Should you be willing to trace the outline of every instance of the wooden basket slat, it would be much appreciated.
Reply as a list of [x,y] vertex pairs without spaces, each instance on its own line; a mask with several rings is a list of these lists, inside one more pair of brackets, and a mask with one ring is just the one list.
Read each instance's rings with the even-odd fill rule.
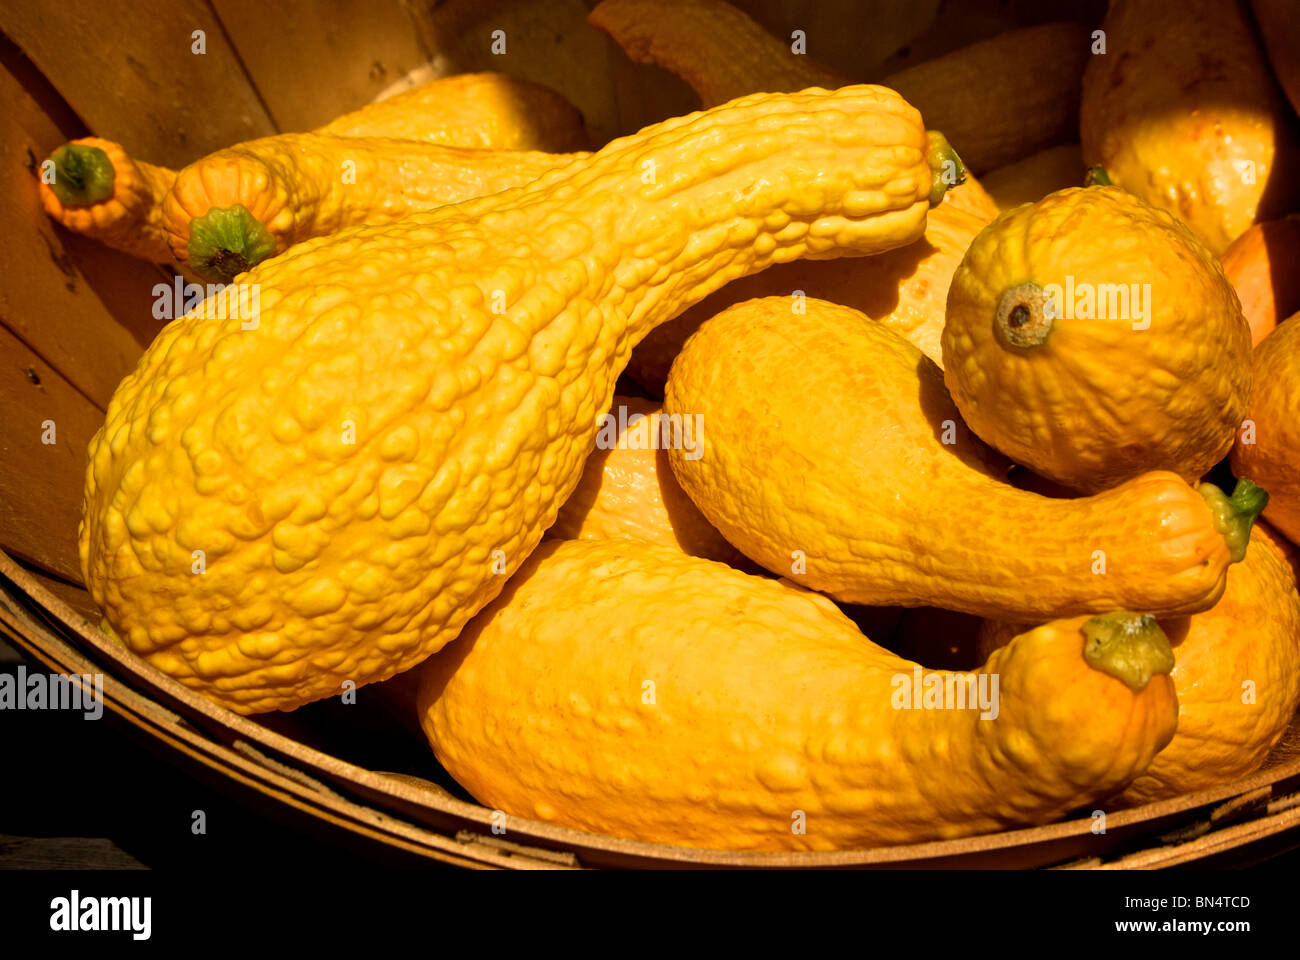
[[212,0],[232,44],[279,130],[289,131],[313,130],[339,115],[358,108],[375,99],[389,85],[429,59],[430,53],[421,43],[405,4],[395,0],[372,0],[360,4],[350,0],[296,0],[271,4],[261,0]]
[[[0,451],[0,541],[11,551],[73,583],[81,583],[77,538],[88,443],[103,421],[103,413],[4,327],[0,327],[0,355],[6,358],[0,366]],[[48,445],[43,439],[51,428],[56,442]]]
[[[43,210],[36,187],[37,165],[68,137],[31,94],[7,62],[0,69],[0,101],[7,105],[0,113],[0,147],[4,157],[0,167],[0,191],[6,199],[0,206],[0,258],[6,277],[0,322],[102,410],[121,379],[133,369],[144,347],[115,317],[79,269],[78,259],[64,242],[70,235],[50,219]],[[142,304],[162,275],[151,265],[105,250],[117,262],[121,275],[114,286],[137,288],[136,306]]]
[[[94,0],[68,0],[60,3],[7,3],[0,6],[0,29],[22,48],[94,133],[121,142],[130,154],[152,162],[174,167],[233,143],[276,132],[271,120],[212,11],[202,0],[134,0],[130,3],[105,3]],[[193,32],[202,30],[207,52],[193,53]]]

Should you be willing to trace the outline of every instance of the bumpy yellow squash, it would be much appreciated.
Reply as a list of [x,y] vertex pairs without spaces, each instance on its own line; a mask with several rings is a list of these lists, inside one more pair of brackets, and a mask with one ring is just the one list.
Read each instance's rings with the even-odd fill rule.
[[912,244],[871,257],[822,262],[804,260],[783,264],[733,282],[653,331],[635,348],[627,371],[650,392],[662,397],[670,368],[685,341],[706,320],[732,304],[757,297],[786,296],[796,309],[800,298],[813,297],[853,307],[900,334],[942,367],[942,336],[949,283],[968,246],[998,212],[973,178],[947,192],[942,202],[930,212],[924,237]]
[[1105,493],[1082,499],[1054,499],[1017,489],[1001,481],[987,450],[968,432],[946,392],[938,368],[897,334],[846,307],[810,299],[803,314],[793,314],[789,298],[769,298],[736,305],[705,323],[686,345],[668,377],[665,411],[703,417],[703,454],[694,460],[670,450],[670,463],[680,483],[708,520],[737,548],[764,567],[847,603],[923,605],[1025,622],[1126,608],[1149,613],[1197,612],[1219,600],[1231,556],[1226,534],[1240,552],[1259,504],[1246,497],[1230,502],[1214,487],[1195,490],[1171,472],[1150,472]]
[[1049,820],[1123,788],[1173,735],[1178,704],[1167,674],[1173,658],[1155,621],[1130,614],[1060,621],[1020,636],[974,674],[932,673],[871,643],[831,602],[816,594],[684,555],[676,549],[624,540],[570,541],[541,547],[493,605],[472,622],[460,640],[422,667],[420,721],[441,764],[482,803],[514,815],[641,840],[703,847],[760,850],[828,850],[952,837]]
[[[532,551],[575,486],[630,349],[647,331],[733,278],[788,259],[877,253],[919,238],[935,188],[925,132],[918,111],[884,87],[856,86],[836,91],[754,97],[648,128],[524,187],[376,227],[359,227],[303,244],[249,271],[242,283],[166,327],[110,401],[106,423],[91,443],[80,551],[87,586],[122,642],[164,671],[238,712],[286,709],[407,670],[452,639]],[[255,291],[261,306],[256,317],[238,301]]]
[[[419,141],[455,148],[550,152],[578,151],[587,145],[582,117],[561,95],[539,85],[498,73],[477,73],[436,79],[335,119],[315,132],[326,136],[302,159],[307,169],[293,162],[292,147],[303,142],[302,135],[288,135],[279,153],[270,153],[291,181],[285,187],[296,204],[320,206],[318,191],[327,195],[346,186],[340,165],[331,166],[329,180],[306,183],[313,158],[319,163],[321,144],[333,137],[384,138]],[[164,223],[163,203],[176,180],[177,172],[130,157],[119,144],[92,137],[72,141],[54,152],[55,184],[40,183],[41,198],[48,214],[62,225],[124,252],[159,263],[173,259],[171,232]],[[409,144],[389,144],[398,157],[388,158],[387,169],[403,173],[400,162],[411,149]],[[374,170],[354,176],[352,186],[376,192]],[[255,186],[259,172],[265,181],[267,171],[254,168],[241,178],[245,194]],[[253,142],[262,151],[282,141],[274,137]],[[363,146],[351,160],[377,162]],[[195,217],[194,198],[188,195],[180,206]],[[388,194],[400,207],[404,195],[397,189]],[[420,188],[408,178],[399,187]],[[181,244],[180,263],[186,260],[186,243]],[[231,201],[256,206],[242,197]],[[497,190],[517,184],[501,182]],[[210,172],[203,177],[213,187]]]
[[668,464],[667,451],[674,444],[682,445],[688,454],[699,446],[699,425],[694,421],[666,420],[659,405],[643,398],[616,395],[610,411],[603,416],[595,450],[587,460],[579,484],[561,508],[546,536],[564,539],[605,539],[623,537],[675,547],[691,555],[730,563],[743,561],[737,551],[712,527],[680,488]]
[[1070,488],[1088,492],[1101,491],[1150,470],[1172,470],[1193,483],[1227,453],[1244,414],[1251,383],[1251,335],[1232,287],[1209,251],[1177,219],[1113,186],[1066,189],[1004,214],[974,240],[952,278],[942,338],[946,384],[963,417],[977,435],[1013,459]]
[[[1284,543],[1262,523],[1255,525],[1245,559],[1229,571],[1226,591],[1214,608],[1187,618],[1165,619],[1160,622],[1172,646],[1175,664],[1171,673],[1179,704],[1178,729],[1173,739],[1120,798],[1126,805],[1148,802],[1234,781],[1257,770],[1288,726],[1300,703],[1300,602],[1296,574]],[[986,620],[980,630],[976,659],[980,662],[1031,626]]]
[[259,262],[305,240],[334,233],[351,225],[388,223],[414,213],[523,185],[583,154],[555,154],[532,151],[470,149],[388,138],[346,137],[309,133],[271,136],[217,151],[181,169],[163,203],[162,222],[174,259],[210,281],[227,282]]

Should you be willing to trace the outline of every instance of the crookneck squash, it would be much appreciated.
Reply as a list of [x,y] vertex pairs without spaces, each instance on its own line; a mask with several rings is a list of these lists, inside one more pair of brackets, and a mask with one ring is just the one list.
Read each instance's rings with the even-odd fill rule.
[[652,126],[520,188],[377,226],[355,227],[299,245],[165,328],[110,400],[106,423],[91,442],[80,547],[85,582],[121,642],[178,680],[241,713],[290,708],[407,670],[450,641],[528,556],[575,487],[632,346],[650,329],[734,278],[792,258],[878,253],[921,237],[935,187],[921,115],[893,91],[856,85],[829,92],[758,96]]
[[1119,789],[1141,773],[1174,733],[1177,702],[1167,672],[1173,664],[1167,641],[1152,619],[1127,613],[1059,621],[1019,636],[975,673],[930,672],[873,644],[825,597],[662,547],[625,539],[545,544],[458,641],[421,668],[420,718],[438,760],[479,802],[512,815],[637,840],[724,849],[822,851],[954,837],[1052,820]]
[[[1159,622],[1172,646],[1175,664],[1171,674],[1179,704],[1178,728],[1173,739],[1119,799],[1124,804],[1145,803],[1232,782],[1256,771],[1285,731],[1300,704],[1300,600],[1294,568],[1285,543],[1260,522],[1254,528],[1244,560],[1229,570],[1225,594],[1213,608],[1187,618],[1163,619]],[[980,662],[1032,626],[985,620],[980,631],[977,657]]]
[[[942,203],[930,212],[924,237],[911,245],[867,258],[845,258],[833,261],[798,261],[780,265],[731,283],[652,332],[635,348],[627,371],[649,392],[662,397],[670,367],[689,336],[706,320],[732,304],[759,297],[785,296],[793,312],[801,310],[808,296],[853,307],[900,334],[942,367],[941,341],[949,282],[969,244],[997,213],[991,201],[985,203],[980,186],[972,179],[948,191]],[[962,199],[971,190],[977,191],[974,200],[964,203]]]
[[48,159],[53,165],[53,183],[40,178],[40,195],[46,213],[62,226],[134,256],[159,263],[170,262],[172,254],[162,219],[162,202],[175,180],[175,171],[131,158],[120,144],[97,137],[84,137],[58,147]]
[[[584,149],[587,139],[580,114],[563,97],[545,87],[502,74],[478,73],[436,79],[338,118],[316,131],[328,137],[394,138],[471,149],[558,152]],[[176,171],[131,158],[119,144],[92,137],[71,141],[48,158],[55,163],[55,184],[41,183],[41,198],[48,214],[64,226],[130,254],[157,262],[172,262],[172,242],[161,208],[176,179]],[[412,171],[401,164],[411,149],[409,144],[390,145],[396,155],[363,174],[370,184],[352,175],[350,184],[340,162],[326,182],[310,179],[321,159],[322,141],[299,162],[285,153],[301,141],[294,136],[266,138],[244,146],[255,154],[242,174],[236,202],[255,207],[272,203],[272,198],[253,193],[252,184],[266,181],[271,172],[266,165],[295,181],[281,187],[292,195],[291,207],[315,209],[348,185],[374,195],[387,177],[391,186],[410,187]],[[190,208],[216,183],[212,172],[203,167],[206,183],[190,183],[173,219],[183,210],[202,217]],[[376,164],[372,144],[350,159],[363,166]],[[532,160],[542,163],[540,153],[515,161],[523,168]],[[280,144],[279,151],[261,159],[269,144]],[[401,193],[388,193],[389,201],[402,206]],[[490,168],[484,175],[484,187],[494,182]],[[462,168],[454,177],[464,180],[470,173]],[[180,263],[184,263],[187,243],[182,242]],[[239,221],[238,214],[227,214],[225,220]],[[432,173],[449,175],[442,166]],[[207,279],[230,279],[216,274]],[[173,222],[172,234],[181,228]]]
[[788,297],[739,303],[706,322],[687,343],[669,375],[665,411],[700,416],[705,424],[702,456],[692,460],[670,450],[670,464],[683,489],[726,539],[765,568],[848,603],[922,605],[1022,621],[1128,609],[1160,614],[1205,610],[1221,596],[1229,563],[1240,555],[1259,502],[1248,489],[1232,501],[1212,486],[1195,489],[1171,472],[1151,472],[1090,498],[1055,499],[1020,490],[1001,480],[1006,471],[965,427],[934,364],[901,336],[847,307],[809,299],[804,313],[792,313]]
[[322,134],[282,134],[222,149],[181,169],[163,205],[163,225],[175,259],[208,280],[227,282],[257,263],[307,239],[327,235],[357,224],[383,224],[413,213],[494,193],[530,182],[582,154],[469,149],[395,139],[329,136]]

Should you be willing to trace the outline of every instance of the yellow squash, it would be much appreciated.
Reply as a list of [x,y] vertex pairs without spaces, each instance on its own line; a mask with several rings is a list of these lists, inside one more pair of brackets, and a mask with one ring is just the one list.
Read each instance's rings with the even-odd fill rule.
[[1255,221],[1283,216],[1298,197],[1295,173],[1297,155],[1294,130],[1242,3],[1232,0],[1111,0],[1103,26],[1107,52],[1090,57],[1083,78],[1080,126],[1084,162],[1103,165],[1113,183],[1178,216],[1218,255]]
[[[1081,25],[1070,23],[1050,23],[1011,31],[887,76],[879,82],[898,91],[921,111],[929,127],[944,131],[970,169],[980,173],[1021,158],[1072,133],[1078,110],[1078,88],[1088,50],[1088,38]],[[746,14],[722,0],[602,0],[588,19],[615,39],[633,61],[660,65],[685,79],[706,107],[754,91],[789,91],[812,87],[835,87],[850,81],[806,55],[793,53],[789,43],[774,38]]]
[[61,146],[48,159],[53,162],[54,183],[46,183],[42,177],[39,189],[43,206],[48,215],[63,226],[128,254],[158,263],[171,262],[171,250],[162,221],[161,203],[175,180],[175,171],[131,158],[120,144],[97,137],[84,137]]
[[949,191],[941,204],[930,211],[924,237],[910,245],[868,258],[848,258],[827,262],[799,261],[778,265],[730,284],[651,332],[634,351],[627,370],[649,392],[662,396],[670,368],[686,339],[705,321],[731,304],[758,297],[787,296],[792,314],[802,308],[804,299],[812,297],[853,307],[900,334],[942,367],[941,339],[949,282],[969,244],[998,212],[973,178]]
[[1299,312],[1282,323],[1260,343],[1254,352],[1255,384],[1242,428],[1237,434],[1231,454],[1231,465],[1237,475],[1254,477],[1271,495],[1263,516],[1294,543],[1300,544],[1300,316]]
[[672,420],[663,416],[661,406],[647,399],[616,395],[610,411],[602,416],[596,449],[587,460],[579,483],[558,514],[555,524],[547,531],[547,536],[565,539],[607,539],[621,537],[675,547],[688,554],[729,563],[744,562],[736,550],[707,521],[677,484],[668,464],[667,449],[677,443],[689,454],[698,447],[700,425],[694,421]]
[[118,389],[90,449],[80,549],[84,580],[114,631],[128,647],[180,681],[239,712],[287,709],[407,670],[451,640],[529,555],[578,482],[618,374],[644,333],[732,279],[789,258],[878,253],[921,237],[934,186],[920,114],[890,90],[858,85],[833,92],[759,96],[647,128],[519,189],[307,242],[249,271],[236,286],[167,326]]
[[181,169],[164,201],[162,220],[174,257],[206,279],[226,283],[261,261],[309,238],[329,235],[352,225],[388,223],[410,214],[520,186],[584,154],[555,154],[525,151],[473,149],[389,138],[344,137],[310,133],[276,135],[217,151]]
[[[1175,663],[1172,674],[1179,707],[1178,728],[1173,739],[1119,799],[1126,804],[1146,803],[1231,782],[1255,772],[1285,731],[1300,704],[1300,603],[1295,570],[1282,542],[1263,524],[1256,525],[1244,560],[1229,571],[1226,591],[1214,608],[1187,618],[1165,619],[1160,622],[1172,646]],[[977,655],[980,662],[1031,626],[986,620],[980,630]]]
[[1228,452],[1249,398],[1251,337],[1236,296],[1213,255],[1176,219],[1115,187],[1070,188],[1004,214],[974,240],[952,278],[942,339],[946,383],[963,417],[976,434],[1009,457],[1066,486],[1087,492],[1104,490],[1149,470],[1172,470],[1193,483]]
[[1241,551],[1257,506],[1245,495],[1231,502],[1213,487],[1197,491],[1170,472],[1151,472],[1109,491],[1084,499],[1051,499],[1002,483],[986,449],[969,434],[945,390],[939,369],[903,338],[849,308],[810,299],[805,314],[792,315],[787,297],[739,303],[705,323],[686,345],[669,376],[665,411],[703,418],[703,454],[694,461],[669,451],[676,478],[709,521],[739,550],[768,569],[848,603],[922,605],[1023,621],[1127,609],[1164,613],[1203,611],[1220,597],[1230,559],[1228,536]]
[[[342,116],[316,131],[328,137],[394,138],[471,149],[561,152],[585,148],[586,136],[581,116],[561,95],[537,84],[496,73],[478,73],[437,79]],[[132,159],[118,143],[91,137],[69,142],[54,153],[56,185],[40,184],[42,200],[48,214],[63,225],[137,257],[171,263],[177,215],[203,216],[192,209],[207,187],[191,181],[169,227],[164,221],[162,205],[176,180],[176,171]],[[348,186],[343,166],[330,167],[328,181],[313,178],[329,139],[313,142],[292,136],[266,138],[236,149],[251,154],[238,201],[250,207],[272,203],[268,196],[248,197],[254,187],[261,189],[276,172],[292,181],[281,185],[293,198],[278,203],[315,209]],[[351,161],[373,168],[362,172],[369,185],[352,174],[352,185],[373,193],[386,178],[391,185],[438,193],[440,186],[421,187],[413,173],[453,178],[442,194],[473,176],[463,163],[454,173],[456,150],[449,153],[445,165],[426,171],[409,169],[411,145],[387,144],[388,149],[375,156],[373,143],[359,146]],[[482,187],[495,185],[511,163],[499,157],[500,172],[491,166],[482,175]],[[525,170],[530,162],[546,165],[541,153],[512,161]],[[184,221],[185,239],[180,245],[180,262],[187,260],[188,221]],[[385,199],[399,209],[405,198],[393,191]],[[307,154],[298,159],[290,151],[306,142]],[[277,143],[281,148],[262,160],[258,155]],[[209,183],[215,174],[199,166]],[[496,190],[516,184],[501,180]],[[217,155],[232,160],[229,150]]]
[[1121,788],[1141,772],[1173,734],[1177,704],[1167,673],[1172,663],[1167,641],[1153,621],[1130,614],[1060,621],[1020,636],[975,674],[932,673],[873,644],[825,597],[653,545],[611,539],[545,545],[458,641],[421,669],[420,721],[441,764],[480,802],[509,814],[631,839],[712,848],[763,850],[833,850],[953,837],[1052,820]]

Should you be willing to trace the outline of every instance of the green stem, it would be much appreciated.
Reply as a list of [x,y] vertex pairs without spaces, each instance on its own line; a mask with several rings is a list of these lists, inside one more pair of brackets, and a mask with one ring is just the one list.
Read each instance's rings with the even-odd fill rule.
[[191,221],[189,242],[187,246],[189,261],[193,269],[206,280],[227,283],[274,253],[276,242],[264,225],[240,203],[227,208],[212,208],[204,215]]
[[1143,690],[1153,675],[1170,673],[1174,665],[1174,655],[1167,637],[1153,616],[1136,614],[1126,611],[1116,611],[1091,618],[1083,624],[1084,657],[1092,667],[1120,680],[1135,692]]
[[930,196],[930,206],[938,205],[948,189],[964,182],[967,177],[967,170],[953,147],[942,133],[932,130],[926,132],[930,147],[927,157],[932,173],[932,188]]
[[1269,496],[1264,490],[1250,480],[1241,477],[1237,482],[1232,495],[1228,497],[1216,484],[1202,483],[1198,488],[1214,515],[1214,524],[1227,542],[1232,562],[1240,562],[1245,556],[1253,523],[1268,503]]
[[1088,168],[1086,172],[1083,185],[1086,187],[1093,186],[1104,186],[1113,185],[1111,179],[1103,166],[1099,165],[1095,165]]
[[89,206],[104,201],[113,195],[115,173],[111,160],[101,148],[83,144],[69,143],[58,148],[51,156],[54,166],[54,180],[49,186],[62,205],[69,207]]

